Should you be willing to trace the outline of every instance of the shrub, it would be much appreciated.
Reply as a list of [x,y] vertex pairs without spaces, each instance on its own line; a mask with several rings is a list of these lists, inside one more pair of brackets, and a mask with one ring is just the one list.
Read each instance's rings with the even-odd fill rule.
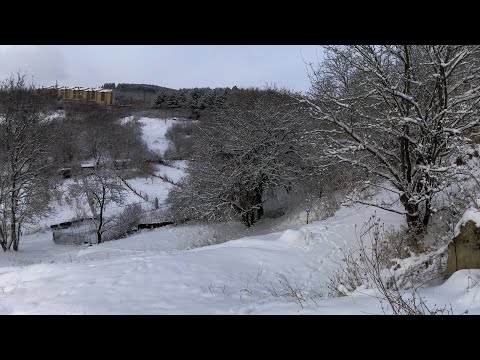
[[[452,309],[432,307],[428,307],[424,299],[418,294],[418,289],[429,281],[445,276],[446,246],[431,252],[417,255],[408,252],[408,237],[402,232],[386,232],[377,217],[372,217],[362,228],[358,240],[359,249],[346,251],[343,261],[339,268],[328,281],[327,286],[334,296],[345,296],[356,290],[363,288],[375,288],[375,296],[380,302],[385,312],[384,304],[388,304],[390,310],[395,314],[421,315],[426,314],[452,314]],[[403,259],[409,255],[409,262]],[[405,293],[407,289],[411,290],[410,294]],[[367,245],[365,239],[370,240]]]

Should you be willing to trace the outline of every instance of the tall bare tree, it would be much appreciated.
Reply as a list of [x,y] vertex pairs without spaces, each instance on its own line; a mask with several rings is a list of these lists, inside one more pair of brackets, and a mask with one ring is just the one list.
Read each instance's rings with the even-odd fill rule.
[[189,177],[181,188],[172,190],[170,201],[179,212],[191,217],[214,220],[231,216],[240,218],[247,226],[251,226],[263,216],[263,206],[268,190],[282,187],[290,191],[307,172],[308,166],[305,160],[306,144],[300,139],[305,123],[306,116],[289,97],[274,91],[244,90],[236,90],[231,96],[224,107],[211,116],[200,121],[194,135],[194,157],[188,168]]
[[122,204],[125,196],[126,190],[121,183],[113,171],[105,168],[98,168],[93,174],[84,176],[79,179],[75,185],[71,187],[71,191],[75,193],[82,193],[86,195],[96,225],[97,243],[102,243],[103,239],[102,237],[104,233],[110,230],[117,225],[115,217],[106,217],[107,205],[113,203]]
[[458,168],[454,160],[470,141],[468,136],[480,123],[478,108],[480,97],[480,46],[442,45],[396,45],[360,46],[325,46],[325,61],[312,74],[312,92],[309,98],[299,100],[307,106],[320,125],[314,133],[320,137],[323,150],[321,158],[325,165],[344,163],[357,167],[386,182],[388,190],[395,193],[403,206],[403,210],[394,210],[390,204],[377,203],[373,205],[404,214],[410,229],[421,231],[427,226],[433,210],[432,202],[435,196],[454,181]]
[[46,156],[49,143],[45,126],[49,108],[49,102],[47,98],[36,92],[33,86],[26,85],[24,76],[10,77],[0,85],[0,245],[4,251],[9,249],[18,250],[21,227],[22,223],[31,219],[33,215],[38,215],[48,208],[42,204],[43,186],[40,185],[45,179],[44,175],[49,166],[48,158]]

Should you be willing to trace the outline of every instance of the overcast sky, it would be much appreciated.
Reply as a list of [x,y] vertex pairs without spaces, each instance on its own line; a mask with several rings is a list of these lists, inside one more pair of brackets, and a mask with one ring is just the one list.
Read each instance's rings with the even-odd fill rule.
[[316,63],[322,57],[322,50],[319,46],[289,45],[282,46],[272,45],[177,45],[127,45],[123,46],[105,45],[70,45],[60,46],[38,45],[0,45],[0,77],[3,79],[16,72],[27,73],[30,81],[33,77],[35,85],[54,85],[57,80],[59,85],[93,87],[100,86],[107,82],[122,83],[141,83],[154,84],[174,88],[201,87],[240,87],[257,86],[262,87],[268,84],[299,91],[306,91],[309,87],[306,62]]

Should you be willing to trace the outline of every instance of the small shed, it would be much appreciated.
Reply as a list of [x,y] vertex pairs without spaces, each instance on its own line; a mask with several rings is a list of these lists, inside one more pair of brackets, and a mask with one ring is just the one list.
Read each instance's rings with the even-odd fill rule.
[[71,168],[64,168],[60,169],[60,174],[61,174],[63,178],[68,179],[66,178],[71,178],[72,174]]
[[114,161],[115,170],[116,169],[130,169],[133,167],[133,163],[131,159],[118,159]]
[[66,245],[80,245],[84,244],[89,243],[89,244],[96,243],[95,222],[95,218],[84,218],[61,223],[50,226],[53,234],[53,240],[55,244]]
[[81,163],[82,172],[85,173],[90,174],[94,172],[96,167],[97,166],[93,163],[83,163],[82,165]]

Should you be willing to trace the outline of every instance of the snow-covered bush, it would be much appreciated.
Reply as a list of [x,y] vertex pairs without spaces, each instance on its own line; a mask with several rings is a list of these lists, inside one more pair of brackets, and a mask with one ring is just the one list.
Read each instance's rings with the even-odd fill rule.
[[[360,293],[372,288],[376,297],[382,304],[382,308],[395,314],[407,314],[411,315],[449,313],[447,308],[428,307],[423,299],[418,293],[418,288],[437,280],[444,278],[446,273],[447,247],[444,246],[436,250],[419,254],[411,253],[408,246],[409,240],[405,231],[386,232],[378,218],[372,217],[361,229],[358,238],[358,249],[345,251],[343,262],[339,264],[339,268],[329,279],[327,286],[332,296],[348,296],[355,292]],[[388,303],[388,309],[383,306]],[[410,290],[410,295],[405,291]]]
[[220,231],[214,231],[212,235],[207,237],[200,237],[193,241],[191,247],[194,248],[208,246],[219,244],[223,243],[231,239],[228,235],[227,233]]
[[105,240],[113,240],[118,239],[124,237],[131,231],[136,229],[141,219],[142,214],[143,210],[140,204],[136,203],[127,205],[122,212],[115,217],[115,226],[110,229],[105,235]]
[[170,145],[165,154],[165,159],[175,160],[179,160],[190,159],[193,154],[193,140],[192,136],[196,128],[196,122],[192,121],[185,121],[180,123],[175,123],[170,127],[168,129],[165,135],[166,139],[170,140]]
[[467,208],[474,207],[478,207],[480,204],[480,182],[478,179],[478,170],[474,171],[467,170],[468,175],[466,175],[469,179],[460,182],[451,186],[443,192],[441,197],[436,203],[435,215],[432,220],[438,233],[438,237],[445,241],[450,241],[455,235],[455,227],[458,221]]

